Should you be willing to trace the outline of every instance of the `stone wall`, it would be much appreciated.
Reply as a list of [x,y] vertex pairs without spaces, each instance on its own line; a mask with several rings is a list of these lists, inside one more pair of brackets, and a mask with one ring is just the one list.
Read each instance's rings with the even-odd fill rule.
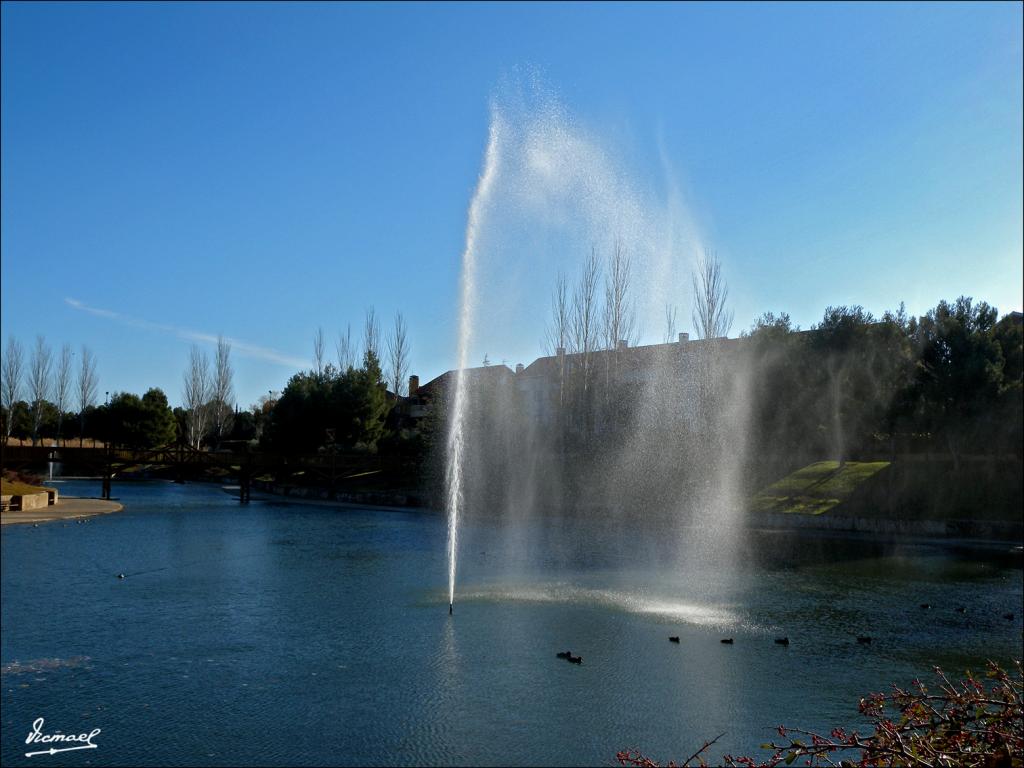
[[28,510],[41,508],[57,504],[59,494],[56,489],[48,488],[37,493],[7,495],[3,496],[4,506],[10,510]]
[[49,494],[45,492],[40,493],[26,494],[19,497],[15,496],[15,500],[20,499],[20,508],[22,511],[46,507],[50,505],[50,498]]
[[874,518],[826,514],[816,515],[767,513],[750,516],[751,525],[778,528],[797,528],[869,533],[890,536],[915,536],[954,539],[980,539],[1013,541],[1020,542],[1024,537],[1024,523],[1007,521],[954,519],[946,520],[926,520]]

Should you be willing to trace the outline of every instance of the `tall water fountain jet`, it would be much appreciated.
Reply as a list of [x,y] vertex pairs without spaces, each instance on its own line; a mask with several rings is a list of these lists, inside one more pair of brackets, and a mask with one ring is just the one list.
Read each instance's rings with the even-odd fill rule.
[[458,549],[458,534],[460,512],[464,500],[463,483],[465,437],[466,385],[464,371],[467,366],[476,300],[475,283],[478,241],[485,210],[491,194],[498,168],[500,132],[500,119],[496,111],[492,110],[488,142],[482,171],[469,207],[462,260],[458,352],[452,413],[447,443],[448,449],[448,461],[446,473],[446,502],[448,522],[447,545],[449,580],[449,614],[453,612]]
[[[590,353],[593,370],[582,399],[572,392],[579,383],[573,361],[583,357],[573,343],[551,345],[549,362],[556,360],[556,347],[567,346],[566,365],[540,365],[521,376],[499,364],[467,375],[468,363],[496,350],[512,360],[528,362],[537,356],[536,340],[544,336],[551,291],[560,272],[573,282],[595,252],[603,262],[621,244],[629,258],[641,337],[660,339],[665,302],[672,301],[688,316],[691,265],[704,248],[695,224],[670,173],[665,194],[608,142],[573,119],[549,90],[532,83],[501,88],[492,104],[490,131],[483,165],[469,208],[462,259],[458,359],[448,405],[443,499],[448,519],[449,608],[453,610],[456,577],[513,583],[574,561],[603,530],[616,525],[630,545],[642,540],[632,534],[639,527],[655,534],[631,562],[671,562],[658,573],[671,575],[686,593],[721,603],[722,583],[729,581],[732,545],[740,530],[747,392],[745,366],[725,352],[729,345],[676,343],[636,350],[647,378],[636,379],[615,361],[631,359],[635,337],[623,353],[617,339],[602,338]],[[638,583],[625,569],[610,569],[611,578]],[[487,550],[486,565],[464,553]],[[615,552],[600,556],[609,564],[616,560]],[[599,303],[606,288],[597,286]]]

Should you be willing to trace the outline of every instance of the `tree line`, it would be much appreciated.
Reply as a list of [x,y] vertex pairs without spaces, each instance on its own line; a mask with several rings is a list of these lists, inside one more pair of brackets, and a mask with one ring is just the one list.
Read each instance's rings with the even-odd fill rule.
[[811,332],[800,332],[785,314],[762,316],[749,331],[750,356],[756,371],[753,423],[760,450],[812,452],[842,460],[850,457],[926,451],[947,453],[957,468],[965,455],[1020,455],[1022,443],[1022,329],[1019,315],[999,318],[997,310],[985,302],[962,296],[954,301],[941,301],[921,317],[908,317],[903,305],[877,319],[860,306],[829,307]]
[[[469,406],[479,415],[479,460],[502,453],[554,451],[563,457],[628,452],[653,466],[699,466],[710,453],[734,450],[721,441],[741,429],[744,452],[759,455],[840,459],[906,450],[946,451],[957,464],[967,454],[1021,453],[1021,325],[986,303],[964,298],[941,303],[920,317],[909,317],[903,307],[877,318],[859,306],[828,308],[820,322],[803,331],[785,314],[764,314],[738,339],[726,339],[733,319],[721,263],[711,251],[699,259],[692,275],[692,327],[701,343],[680,359],[667,344],[644,364],[657,369],[642,384],[630,369],[639,333],[631,256],[619,241],[602,260],[594,250],[572,284],[563,273],[555,277],[546,342],[554,360],[552,400],[542,405],[554,414],[554,427],[539,437],[529,421],[538,418],[517,393],[494,382],[478,387]],[[157,387],[141,395],[117,391],[99,404],[95,355],[84,346],[77,358],[67,343],[55,355],[41,335],[27,353],[15,338],[8,339],[0,371],[3,438],[96,440],[145,447],[181,442],[199,450],[243,442],[285,452],[400,450],[418,455],[428,446],[443,454],[446,430],[444,402],[438,402],[418,430],[391,413],[395,395],[404,395],[409,357],[407,326],[400,312],[385,334],[373,307],[366,311],[360,342],[353,339],[351,325],[336,338],[336,361],[328,361],[323,329],[314,334],[311,369],[294,374],[280,394],[271,393],[243,411],[235,401],[230,342],[220,337],[211,358],[198,346],[191,347],[182,380],[182,407],[173,409]],[[676,307],[665,307],[665,341],[675,340]]]
[[294,374],[278,397],[272,392],[244,411],[236,403],[230,341],[219,336],[212,358],[197,344],[190,348],[182,382],[182,407],[171,408],[164,391],[155,387],[140,395],[128,392],[107,393],[105,402],[97,403],[99,382],[94,354],[83,345],[77,365],[70,345],[64,344],[56,358],[44,337],[38,336],[29,354],[14,336],[8,339],[0,369],[0,414],[4,444],[12,437],[38,444],[41,440],[91,440],[125,447],[152,448],[180,442],[194,449],[215,449],[242,442],[294,453],[311,453],[324,448],[375,451],[381,439],[389,434],[385,421],[390,406],[387,391],[404,394],[409,366],[408,328],[403,315],[397,312],[386,336],[374,309],[366,310],[361,352],[349,326],[336,342],[337,363],[327,362],[323,329],[314,333],[312,369]]
[[[602,264],[595,251],[582,267],[573,287],[562,273],[555,278],[547,337],[548,352],[557,356],[557,408],[562,436],[579,447],[597,435],[607,447],[617,427],[636,431],[638,414],[655,401],[677,417],[690,405],[686,428],[701,429],[692,416],[726,408],[721,393],[728,393],[732,408],[747,407],[746,436],[764,450],[839,458],[913,444],[947,451],[956,462],[963,453],[1021,452],[1021,323],[1019,313],[1000,319],[994,306],[965,297],[941,302],[920,317],[909,317],[903,304],[877,318],[861,306],[827,307],[821,321],[802,331],[786,313],[765,313],[740,335],[740,343],[723,342],[734,322],[720,260],[707,250],[692,271],[692,324],[700,351],[684,358],[649,355],[646,364],[660,369],[662,381],[638,387],[635,376],[623,387],[619,374],[637,337],[637,306],[632,287],[631,260],[618,242]],[[676,342],[676,307],[667,305],[664,342]],[[680,388],[688,378],[690,392]]]
[[91,350],[83,344],[77,366],[73,360],[74,354],[70,344],[63,344],[56,358],[43,336],[38,336],[28,356],[18,340],[11,335],[8,340],[0,367],[0,413],[3,421],[2,437],[5,445],[14,436],[32,440],[34,445],[43,437],[64,437],[65,421],[71,422],[78,421],[79,439],[84,435],[84,419],[89,410],[95,407],[98,390],[96,360]]

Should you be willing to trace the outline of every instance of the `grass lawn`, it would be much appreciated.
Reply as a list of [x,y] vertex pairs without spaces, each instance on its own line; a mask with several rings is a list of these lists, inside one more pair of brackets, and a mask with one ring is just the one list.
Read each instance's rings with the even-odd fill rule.
[[753,499],[752,510],[759,512],[776,512],[798,514],[820,515],[841,504],[864,482],[889,466],[889,462],[847,462],[840,468],[838,461],[824,461],[811,464],[781,479],[759,492]]
[[0,482],[0,494],[5,495],[23,495],[37,493],[47,492],[48,488],[31,485],[21,482],[2,479]]

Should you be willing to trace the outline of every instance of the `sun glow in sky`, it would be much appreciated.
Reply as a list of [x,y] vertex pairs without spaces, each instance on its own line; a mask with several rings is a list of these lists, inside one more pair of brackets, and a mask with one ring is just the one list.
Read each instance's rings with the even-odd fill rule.
[[[88,344],[98,356],[101,392],[162,387],[177,404],[190,343],[209,344],[220,333],[234,341],[237,392],[243,407],[284,383],[311,356],[313,333],[321,325],[330,340],[349,323],[358,336],[366,307],[374,305],[385,326],[399,309],[411,325],[412,370],[426,381],[455,364],[459,264],[466,213],[488,136],[489,106],[502,83],[526,76],[542,78],[577,124],[595,137],[650,201],[680,201],[680,226],[695,228],[723,260],[739,333],[764,311],[788,311],[803,328],[819,320],[827,305],[860,303],[877,314],[904,301],[914,314],[964,293],[1008,312],[1022,306],[1022,10],[1019,4],[683,5],[4,4],[2,12],[2,328],[28,346],[39,332],[54,346]],[[498,347],[479,340],[492,362],[527,363],[542,352],[532,319],[519,329],[515,311]],[[689,283],[677,286],[680,330],[689,330]],[[559,174],[544,146],[531,148],[537,169]],[[549,293],[553,274],[532,274],[538,295]],[[661,328],[645,327],[642,342],[660,342]]]

